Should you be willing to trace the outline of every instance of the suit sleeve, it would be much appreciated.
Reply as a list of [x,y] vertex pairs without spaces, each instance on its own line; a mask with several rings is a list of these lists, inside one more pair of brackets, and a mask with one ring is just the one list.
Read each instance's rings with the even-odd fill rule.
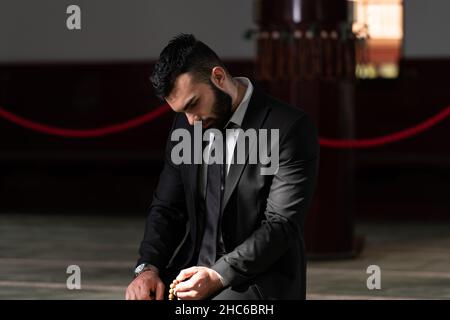
[[305,114],[294,122],[280,139],[279,169],[273,178],[268,197],[265,213],[265,218],[260,226],[243,242],[232,251],[220,258],[212,268],[222,276],[226,285],[234,286],[245,282],[268,269],[272,265],[286,252],[289,246],[302,237],[304,220],[311,200],[315,183],[318,160],[319,148],[316,129],[311,119]]
[[137,264],[147,262],[162,270],[167,265],[177,245],[180,241],[185,231],[186,219],[186,209],[184,187],[181,179],[179,166],[175,165],[171,160],[171,152],[173,144],[170,139],[171,133],[175,126],[178,116],[176,114],[169,136],[166,146],[165,155],[165,162],[150,206],[145,228],[144,236],[139,249],[140,257]]

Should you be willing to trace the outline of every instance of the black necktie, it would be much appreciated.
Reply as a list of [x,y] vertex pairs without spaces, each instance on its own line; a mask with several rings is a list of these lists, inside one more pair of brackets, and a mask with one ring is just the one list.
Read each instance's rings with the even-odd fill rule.
[[[224,162],[225,156],[226,144],[225,137],[222,133],[223,140],[222,163],[215,163],[205,164],[208,166],[207,171],[206,193],[205,202],[205,227],[202,241],[200,251],[198,264],[209,267],[215,263],[218,251],[217,244],[219,238],[220,226],[219,228],[221,209],[221,205],[225,182]],[[219,152],[219,145],[217,145],[213,152]]]

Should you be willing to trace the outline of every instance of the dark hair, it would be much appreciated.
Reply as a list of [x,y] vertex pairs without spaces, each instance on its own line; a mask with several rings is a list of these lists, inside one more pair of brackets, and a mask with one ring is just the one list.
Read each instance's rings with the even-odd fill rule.
[[192,34],[179,34],[170,41],[167,46],[163,49],[155,66],[154,70],[150,79],[155,90],[157,96],[162,100],[169,95],[173,88],[175,80],[180,74],[187,73],[191,73],[195,80],[200,82],[209,83],[212,69],[217,66],[220,66],[226,70],[224,65],[220,59],[214,51],[202,42],[197,40]]

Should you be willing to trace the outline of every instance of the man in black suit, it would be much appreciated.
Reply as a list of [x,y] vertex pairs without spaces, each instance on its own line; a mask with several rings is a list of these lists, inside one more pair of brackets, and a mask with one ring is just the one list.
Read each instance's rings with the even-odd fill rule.
[[[151,79],[157,94],[169,104],[176,114],[167,143],[165,162],[149,211],[144,236],[140,246],[140,257],[135,270],[135,278],[127,288],[126,299],[165,299],[169,293],[177,299],[304,299],[306,295],[306,264],[303,225],[313,193],[317,169],[319,148],[316,129],[310,117],[301,109],[291,107],[266,94],[247,78],[233,78],[215,53],[207,46],[190,35],[182,34],[171,40],[161,53]],[[201,120],[202,129],[216,129],[215,134],[206,139],[209,144],[200,149],[200,158],[212,156],[211,145],[224,133],[222,144],[224,153],[223,162],[211,163],[194,161],[199,152],[195,146],[182,155],[193,160],[182,163],[174,160],[176,143],[173,134],[181,129],[194,137],[197,123]],[[268,174],[262,173],[272,165],[266,161],[248,161],[257,146],[247,143],[243,157],[232,154],[242,140],[250,137],[244,133],[252,131],[261,132],[265,130],[279,133],[267,140],[271,162],[276,161],[276,170]],[[179,283],[169,292],[169,286],[175,278]]]

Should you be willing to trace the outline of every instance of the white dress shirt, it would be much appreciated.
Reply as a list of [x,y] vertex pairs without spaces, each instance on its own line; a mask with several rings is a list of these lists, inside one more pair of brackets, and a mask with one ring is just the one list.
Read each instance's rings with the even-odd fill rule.
[[[226,126],[231,122],[233,123],[235,128],[240,128],[249,104],[253,91],[253,86],[249,79],[245,77],[236,77],[233,79],[239,81],[247,87],[246,91],[242,100],[239,105],[233,113]],[[226,174],[228,174],[237,141],[239,135],[239,131],[235,129],[226,129]],[[208,166],[203,162],[201,166],[199,181],[199,190],[204,200],[206,196],[206,192],[207,170]],[[205,163],[209,157],[210,151],[211,146],[214,139],[214,135],[211,131],[209,139],[209,143],[207,147],[207,155]],[[226,177],[225,179],[225,185],[226,183]]]

